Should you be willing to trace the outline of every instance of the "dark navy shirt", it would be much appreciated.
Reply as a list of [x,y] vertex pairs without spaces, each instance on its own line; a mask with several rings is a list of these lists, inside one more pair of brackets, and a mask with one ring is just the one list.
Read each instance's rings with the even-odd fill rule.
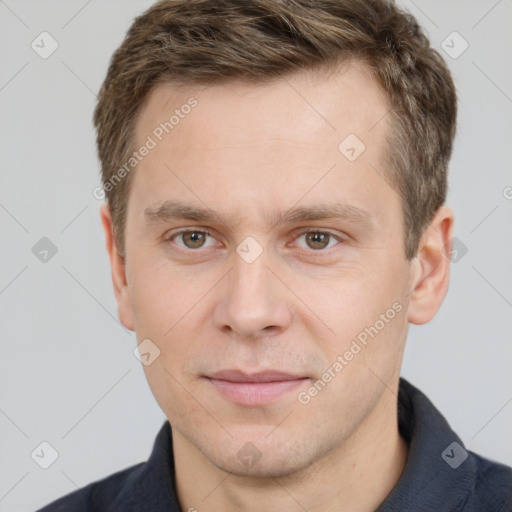
[[[476,512],[512,512],[512,468],[484,458],[470,451],[466,451],[460,438],[453,432],[445,419],[424,394],[402,378],[399,385],[398,412],[400,433],[409,445],[408,459],[402,475],[397,484],[376,512],[442,512],[453,511]],[[172,431],[167,421],[157,435],[152,452],[147,462],[138,464],[88,485],[42,508],[38,512],[181,512],[178,504],[174,483],[174,465],[172,443]]]

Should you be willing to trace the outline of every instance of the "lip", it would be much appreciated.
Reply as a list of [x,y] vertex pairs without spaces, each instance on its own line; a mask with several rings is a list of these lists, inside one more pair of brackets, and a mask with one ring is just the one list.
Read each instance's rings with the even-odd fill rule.
[[271,370],[250,374],[237,370],[223,370],[206,377],[220,395],[239,405],[254,406],[262,406],[276,401],[277,399],[293,390],[309,378],[302,375],[292,374],[283,371]]
[[273,382],[290,381],[307,378],[302,375],[293,374],[282,371],[274,370],[267,370],[260,372],[250,373],[246,373],[240,370],[234,369],[227,370],[223,370],[210,375],[209,378],[217,380],[222,380],[237,383],[250,383]]

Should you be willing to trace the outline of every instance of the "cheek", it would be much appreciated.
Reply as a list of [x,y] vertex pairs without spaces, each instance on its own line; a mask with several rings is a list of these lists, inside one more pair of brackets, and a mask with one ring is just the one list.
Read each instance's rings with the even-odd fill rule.
[[[404,312],[407,305],[406,281],[399,276],[405,275],[404,269],[393,268],[391,262],[388,266],[372,265],[361,266],[341,271],[316,281],[315,286],[311,286],[311,281],[296,281],[296,292],[307,307],[301,307],[302,315],[301,321],[309,331],[313,340],[323,339],[323,350],[331,362],[335,361],[338,355],[342,355],[347,351],[357,352],[357,358],[363,365],[378,360],[389,361],[389,354],[395,354],[402,344],[407,325]],[[362,348],[358,352],[357,344]]]
[[204,285],[197,279],[166,262],[162,264],[154,264],[143,261],[134,263],[130,291],[137,328],[137,332],[144,336],[152,335],[160,339],[166,337],[185,316],[192,311],[201,299],[201,290],[204,294]]
[[137,272],[131,287],[131,293],[137,336],[139,343],[148,337],[158,348],[160,354],[154,365],[145,368],[148,380],[155,383],[162,381],[165,386],[172,385],[171,374],[179,380],[184,371],[188,359],[201,352],[201,343],[206,336],[202,335],[211,319],[211,311],[207,310],[209,292],[218,280],[217,274],[212,272],[193,276],[189,270],[185,271],[166,262],[164,264],[147,267]]
[[179,423],[183,410],[192,415],[198,405],[192,398],[193,388],[186,372],[187,361],[201,350],[200,341],[205,338],[201,334],[205,324],[204,301],[200,300],[211,286],[189,276],[185,277],[169,265],[164,265],[145,272],[140,272],[132,287],[136,331],[139,342],[148,337],[160,351],[158,356],[151,364],[143,367],[149,385],[157,402],[166,415]]

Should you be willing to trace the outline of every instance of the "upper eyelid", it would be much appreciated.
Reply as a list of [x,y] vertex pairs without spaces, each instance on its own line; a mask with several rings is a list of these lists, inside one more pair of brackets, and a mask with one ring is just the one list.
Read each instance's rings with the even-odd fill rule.
[[211,235],[211,230],[206,228],[201,227],[197,227],[191,226],[192,227],[181,228],[170,230],[165,233],[164,233],[163,237],[168,239],[178,235],[181,234],[188,232],[196,232],[194,231],[206,233]]
[[309,228],[311,229],[307,229],[299,231],[295,236],[294,234],[294,239],[295,239],[304,234],[313,232],[317,232],[329,234],[329,235],[341,240],[345,238],[344,237],[328,229],[314,228]]
[[[182,228],[175,232],[169,235],[167,233],[163,236],[169,239],[178,235],[188,232],[192,232],[196,231],[208,234],[208,235],[213,236],[212,231],[206,228],[198,227],[191,227],[189,228]],[[331,230],[324,228],[312,227],[310,228],[306,228],[299,231],[293,236],[296,238],[306,233],[315,232],[326,233],[332,235],[330,236],[339,237],[339,236]]]
[[213,236],[211,231],[205,228],[184,228],[170,234],[168,233],[167,233],[163,235],[163,239],[166,241],[170,241],[172,240],[180,235],[190,232],[199,232],[204,233],[213,238],[217,239]]

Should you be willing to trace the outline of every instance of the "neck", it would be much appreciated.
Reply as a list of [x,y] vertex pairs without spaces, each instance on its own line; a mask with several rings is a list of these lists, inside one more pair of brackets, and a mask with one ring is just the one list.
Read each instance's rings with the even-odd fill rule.
[[304,470],[279,478],[269,478],[233,475],[220,469],[209,461],[178,431],[173,430],[173,442],[177,495],[183,511],[226,512],[234,510],[245,512],[258,512],[263,509],[287,512],[332,512],[336,511],[369,512],[376,510],[397,483],[406,463],[408,447],[398,432],[396,395],[385,392],[376,407],[356,432],[339,447]]

